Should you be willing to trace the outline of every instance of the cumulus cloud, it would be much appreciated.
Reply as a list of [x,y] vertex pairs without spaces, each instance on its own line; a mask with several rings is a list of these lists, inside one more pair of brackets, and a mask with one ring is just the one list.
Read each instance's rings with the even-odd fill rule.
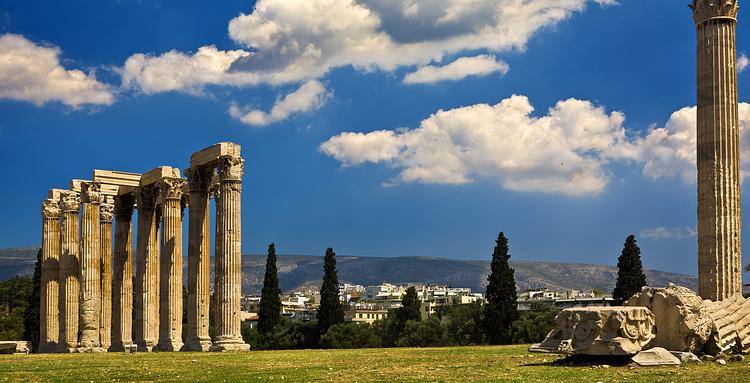
[[88,73],[75,69],[65,69],[60,63],[60,51],[59,47],[39,45],[20,35],[12,34],[5,34],[0,37],[0,98],[28,101],[40,106],[50,102],[59,102],[74,108],[78,108],[84,105],[111,105],[115,100],[115,96],[110,86],[98,81],[93,71]]
[[293,92],[290,93],[282,99],[277,100],[269,112],[265,112],[260,110],[254,110],[244,111],[235,104],[231,104],[229,112],[232,117],[248,125],[257,126],[264,126],[287,119],[292,114],[299,113],[303,113],[318,109],[324,105],[331,96],[331,92],[327,91],[324,85],[315,79],[307,82]]
[[575,196],[600,193],[609,181],[609,175],[603,168],[612,154],[617,156],[627,142],[623,126],[624,116],[618,112],[607,113],[605,109],[583,100],[571,99],[559,102],[542,117],[532,115],[534,110],[527,97],[515,95],[495,105],[481,104],[444,111],[440,110],[421,122],[418,128],[393,131],[384,130],[367,133],[344,132],[319,145],[322,152],[349,167],[368,163],[384,163],[400,171],[394,182],[412,182],[450,184],[463,184],[472,182],[478,177],[497,177],[505,188],[520,191],[552,192]]
[[[623,158],[630,158],[643,163],[643,174],[653,179],[679,177],[685,184],[695,184],[697,177],[696,163],[697,143],[697,107],[685,107],[673,113],[664,127],[653,127],[644,137],[636,139],[628,148],[629,152],[621,153]],[[740,103],[739,108],[741,168],[746,169],[750,168],[750,103]],[[747,174],[744,170],[742,174],[743,179]]]
[[402,81],[406,84],[412,84],[433,83],[443,81],[454,81],[463,79],[469,76],[485,76],[497,72],[501,75],[506,74],[509,69],[508,65],[502,61],[498,61],[494,56],[484,55],[469,57],[461,57],[450,63],[443,66],[437,66],[429,65],[420,67],[415,71],[406,75]]
[[230,39],[248,50],[223,51],[211,46],[199,48],[193,55],[173,51],[157,56],[133,55],[124,68],[124,83],[140,88],[147,93],[170,91],[195,91],[212,84],[245,86],[260,83],[276,85],[301,82],[321,77],[334,67],[352,66],[361,70],[379,70],[390,71],[401,66],[421,66],[440,61],[447,55],[459,55],[466,51],[486,50],[492,52],[523,49],[535,32],[569,18],[574,12],[582,12],[589,3],[612,4],[610,0],[486,0],[308,0],[303,2],[283,0],[259,0],[250,14],[241,14],[230,21],[228,28]]
[[640,231],[640,236],[647,239],[656,240],[683,239],[691,238],[697,236],[697,231],[695,228],[687,227],[658,227],[654,228],[647,228]]
[[743,53],[738,56],[736,66],[737,64],[737,72],[739,73],[744,71],[750,64],[750,59]]
[[232,63],[241,58],[252,56],[251,52],[240,50],[221,51],[214,46],[204,46],[192,55],[185,54],[174,50],[159,56],[149,56],[142,54],[135,54],[128,58],[121,70],[122,87],[139,89],[147,94],[170,91],[183,91],[194,94],[200,94],[206,84],[239,86],[256,84],[259,80],[257,74],[245,72],[233,72],[229,70]]

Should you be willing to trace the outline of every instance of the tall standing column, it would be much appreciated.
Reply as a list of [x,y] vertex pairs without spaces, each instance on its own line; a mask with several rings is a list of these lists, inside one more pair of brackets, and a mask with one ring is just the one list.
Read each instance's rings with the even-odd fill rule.
[[160,316],[159,341],[157,345],[157,351],[180,351],[183,345],[182,336],[182,314],[183,310],[182,299],[182,203],[183,191],[186,181],[178,178],[164,178],[157,184],[161,194],[162,214],[162,227],[163,235],[161,256],[160,299]]
[[60,254],[60,209],[57,200],[49,199],[42,204],[42,251],[40,305],[40,334],[38,352],[42,353],[51,352],[57,348],[59,339],[59,282],[58,278]]
[[185,349],[191,351],[209,351],[211,344],[209,333],[210,268],[210,234],[209,183],[213,175],[213,167],[206,168],[192,168],[186,170],[189,185],[188,266],[188,289],[187,334]]
[[699,293],[703,299],[722,300],[742,292],[740,181],[740,161],[736,57],[736,20],[738,9],[738,0],[693,0],[691,6],[697,30],[697,158],[698,182],[698,241]]
[[80,287],[79,280],[79,220],[80,197],[79,193],[72,191],[66,191],[61,194],[59,205],[62,213],[61,220],[61,249],[59,275],[58,279],[60,283],[59,303],[60,319],[60,331],[58,352],[73,352],[77,346],[78,334],[79,294]]
[[217,202],[217,249],[215,259],[216,264],[215,269],[216,321],[216,337],[211,350],[220,351],[240,351],[249,350],[249,345],[245,344],[241,335],[241,239],[241,196],[243,169],[243,161],[242,157],[222,156],[219,161],[220,197]]
[[81,183],[82,206],[80,251],[81,261],[81,295],[79,316],[80,333],[77,351],[82,352],[101,352],[100,329],[101,294],[100,213],[101,196],[100,185],[97,181]]
[[138,193],[138,230],[136,256],[135,309],[134,339],[139,351],[151,351],[157,345],[159,325],[159,248],[157,200],[157,190],[152,186],[142,186]]
[[127,194],[116,197],[114,206],[115,222],[114,256],[112,290],[113,315],[112,320],[112,340],[111,351],[122,351],[133,344],[132,330],[133,324],[133,270],[132,237],[132,219],[135,199],[133,195]]
[[100,206],[100,244],[101,266],[101,285],[100,289],[101,293],[100,306],[100,338],[101,346],[105,351],[111,346],[112,320],[112,227],[112,221],[114,205],[114,198],[106,196]]

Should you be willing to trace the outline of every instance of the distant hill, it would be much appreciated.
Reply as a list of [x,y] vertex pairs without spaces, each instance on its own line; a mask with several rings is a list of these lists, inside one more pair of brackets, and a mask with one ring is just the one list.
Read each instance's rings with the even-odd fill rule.
[[[444,284],[457,287],[469,287],[476,291],[484,291],[489,270],[489,261],[473,261],[426,257],[373,257],[337,256],[340,282],[367,285],[378,284],[382,282],[403,283]],[[549,262],[511,262],[516,271],[516,282],[519,290],[547,287],[551,289],[599,289],[605,291],[613,291],[617,270],[614,266]],[[280,255],[277,263],[281,288],[286,291],[299,288],[319,286],[322,275],[322,256]],[[37,247],[0,249],[0,281],[17,275],[32,275]],[[243,291],[247,293],[259,293],[262,287],[266,255],[244,255],[243,260]],[[665,286],[672,283],[697,290],[697,276],[649,270],[646,272],[650,286]]]

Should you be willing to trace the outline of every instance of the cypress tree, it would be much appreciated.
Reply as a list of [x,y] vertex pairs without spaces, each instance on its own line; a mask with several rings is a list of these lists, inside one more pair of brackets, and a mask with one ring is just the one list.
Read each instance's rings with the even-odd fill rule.
[[276,326],[281,323],[281,311],[282,307],[280,298],[281,292],[279,284],[276,261],[275,244],[271,243],[268,248],[268,252],[264,280],[261,297],[259,313],[258,330],[261,334],[266,334],[271,333]]
[[415,287],[412,286],[407,289],[406,293],[402,299],[402,306],[398,312],[400,321],[405,322],[408,320],[417,321],[421,321],[421,303],[418,299]]
[[325,334],[330,327],[336,324],[343,322],[344,318],[343,308],[339,296],[339,286],[336,268],[336,263],[335,254],[332,248],[327,248],[324,259],[324,274],[322,286],[320,292],[320,304],[317,314],[317,323],[319,331],[321,335]]
[[626,239],[623,250],[618,260],[618,274],[616,286],[613,292],[614,305],[621,305],[636,293],[640,291],[642,287],[647,285],[646,277],[644,273],[640,255],[640,250],[636,243],[635,236],[631,234]]
[[510,255],[507,240],[503,232],[500,232],[496,241],[496,245],[493,252],[491,266],[491,273],[488,278],[488,285],[486,291],[486,303],[484,307],[483,325],[487,342],[491,344],[507,344],[512,342],[512,323],[519,318],[517,306],[517,294],[514,276],[514,271],[509,264]]
[[40,249],[37,254],[37,258],[32,279],[32,290],[28,305],[25,310],[23,316],[24,332],[23,336],[24,340],[31,342],[34,352],[38,349],[40,333],[40,310],[41,276],[42,250]]

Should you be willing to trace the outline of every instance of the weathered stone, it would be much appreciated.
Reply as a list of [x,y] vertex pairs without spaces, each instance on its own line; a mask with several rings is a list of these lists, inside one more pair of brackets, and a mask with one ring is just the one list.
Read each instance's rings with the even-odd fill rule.
[[705,299],[720,301],[742,292],[741,229],[740,157],[736,52],[736,20],[738,9],[738,0],[693,0],[691,6],[697,32],[697,106],[698,244],[699,295]]
[[141,176],[140,185],[142,187],[152,185],[160,181],[165,178],[180,178],[180,169],[168,166],[161,166],[145,173]]
[[60,285],[59,302],[60,318],[59,327],[60,333],[57,352],[72,352],[77,345],[78,334],[79,299],[80,285],[79,281],[80,269],[79,246],[79,220],[80,194],[72,191],[67,191],[60,194],[59,205],[61,209],[61,218],[60,222],[61,232],[61,244],[60,265],[58,278]]
[[214,286],[217,306],[216,313],[216,335],[211,349],[215,351],[244,351],[249,350],[249,346],[244,341],[241,334],[241,256],[241,201],[242,179],[244,168],[244,160],[240,157],[227,156],[219,159],[219,175],[220,179],[219,196],[216,206],[217,215],[216,230],[215,282]]
[[163,236],[160,265],[160,316],[159,341],[156,347],[158,351],[178,351],[183,347],[182,336],[182,313],[183,307],[182,302],[182,204],[183,190],[186,180],[175,178],[164,178],[158,184],[162,208],[162,218]]
[[578,355],[635,355],[654,338],[654,316],[646,307],[589,307],[567,309],[563,310],[556,318],[557,327],[549,333],[544,341],[529,348],[533,352],[545,352]]
[[712,322],[712,334],[705,348],[705,352],[716,354],[726,352],[734,347],[738,347],[744,353],[750,353],[750,299],[746,299],[738,294],[730,298],[717,302],[705,301],[706,310]]
[[650,366],[673,365],[680,365],[681,361],[664,348],[659,347],[655,347],[650,349],[641,351],[632,357],[632,361],[636,363],[640,366]]
[[649,345],[653,347],[662,347],[666,349],[676,351],[699,352],[711,336],[712,324],[703,300],[691,290],[683,287],[671,285],[666,288],[656,288],[646,287],[629,299],[625,306],[646,307],[655,315],[656,338]]
[[670,351],[672,355],[676,357],[678,359],[683,363],[697,362],[699,363],[703,362],[692,352]]
[[221,142],[196,152],[191,155],[190,164],[190,168],[196,168],[217,165],[220,159],[223,157],[241,158],[241,146],[234,143],[228,142]]
[[78,352],[93,352],[100,351],[101,346],[100,333],[101,283],[100,205],[102,201],[99,182],[83,182],[81,195],[82,199],[81,230],[80,252],[81,260],[81,289],[79,329]]
[[57,348],[60,336],[59,329],[59,267],[61,246],[59,217],[61,212],[58,201],[58,199],[49,199],[44,202],[42,208],[42,225],[43,229],[40,298],[40,327],[39,352],[52,352]]
[[160,214],[157,208],[157,196],[158,190],[152,186],[141,186],[137,194],[138,216],[138,227],[136,253],[136,280],[134,288],[135,297],[134,340],[138,347],[139,351],[151,351],[158,341],[159,323],[159,225]]
[[115,198],[115,229],[112,292],[113,290],[112,303],[113,307],[112,318],[112,340],[111,351],[126,351],[133,343],[132,329],[133,325],[133,277],[132,218],[136,198],[132,195],[126,194]]
[[105,351],[111,346],[112,320],[112,236],[112,231],[114,200],[113,196],[104,196],[100,208],[100,238],[101,276],[100,281],[101,285],[100,290],[100,345]]
[[186,170],[189,187],[188,279],[187,277],[188,289],[187,334],[185,345],[185,349],[191,351],[209,351],[211,344],[211,339],[209,335],[210,267],[210,212],[209,203],[210,199],[209,186],[214,173],[214,167],[207,167],[203,168],[191,168]]

